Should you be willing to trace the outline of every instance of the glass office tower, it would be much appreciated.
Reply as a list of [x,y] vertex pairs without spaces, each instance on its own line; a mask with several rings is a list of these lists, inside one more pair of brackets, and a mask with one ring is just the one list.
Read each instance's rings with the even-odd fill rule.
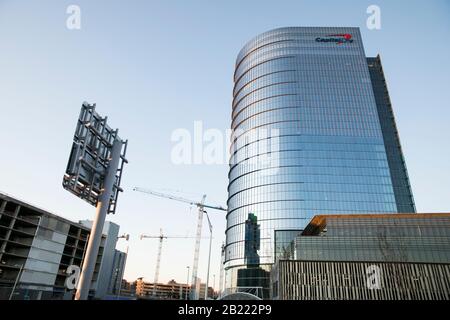
[[[416,212],[379,57],[366,59],[359,28],[303,27],[288,27],[265,32],[247,43],[238,55],[235,69],[231,127],[234,131],[231,148],[225,256],[225,287],[236,287],[238,283],[257,286],[267,282],[262,279],[237,279],[241,277],[260,277],[269,271],[276,258],[275,233],[288,244],[316,214]],[[258,225],[259,237],[256,264],[246,259],[246,222],[251,213]],[[243,269],[256,269],[254,273],[238,271]]]

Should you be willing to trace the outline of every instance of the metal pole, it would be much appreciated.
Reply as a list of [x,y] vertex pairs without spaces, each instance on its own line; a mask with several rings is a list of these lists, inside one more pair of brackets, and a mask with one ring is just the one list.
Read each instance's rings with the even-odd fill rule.
[[86,252],[87,245],[89,241],[90,235],[90,233],[88,233],[86,238],[85,245],[83,250],[82,259],[81,257],[80,268],[83,265]]
[[23,263],[20,267],[19,271],[14,284],[10,295],[9,298],[9,300],[12,300],[14,292],[18,282],[24,266],[24,265]]
[[209,277],[210,267],[211,250],[212,242],[212,226],[210,221],[209,216],[205,210],[205,212],[208,220],[210,232],[209,254],[208,259],[208,263],[207,274],[205,291],[205,295],[204,299],[207,300],[208,294]]
[[121,154],[122,145],[122,141],[116,139],[113,143],[110,162],[108,166],[104,184],[104,188],[100,194],[96,209],[96,213],[91,230],[87,250],[79,280],[75,297],[75,300],[87,300],[94,271],[105,221],[109,206],[110,199],[113,192],[113,188],[116,178],[116,174],[118,167]]
[[189,282],[189,274],[190,268],[191,267],[187,266],[187,271],[188,269],[187,274],[187,280],[186,295],[186,300],[188,300],[188,296]]
[[207,276],[206,283],[205,296],[205,300],[207,299],[208,293],[209,278],[210,264],[211,253],[212,237],[212,232],[210,238],[209,250],[208,263]]
[[213,298],[215,298],[215,274],[213,274]]
[[221,252],[220,266],[219,281],[219,286],[218,295],[221,296],[222,294],[223,289],[224,285],[223,286],[224,274],[224,264],[225,248],[224,243],[222,243]]

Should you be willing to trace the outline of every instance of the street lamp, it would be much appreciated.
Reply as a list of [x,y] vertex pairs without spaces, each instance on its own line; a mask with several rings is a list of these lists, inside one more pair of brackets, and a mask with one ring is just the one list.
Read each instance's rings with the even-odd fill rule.
[[203,299],[207,300],[208,292],[209,279],[210,265],[211,252],[212,240],[212,225],[210,221],[208,213],[205,210],[204,212],[206,215],[208,222],[210,233],[209,253],[208,260],[207,276],[206,281],[205,294],[205,298]]
[[187,268],[187,279],[186,294],[186,300],[188,300],[188,296],[189,280],[189,276],[190,268],[189,266],[185,267]]
[[215,298],[215,276],[217,275],[213,274],[213,298]]

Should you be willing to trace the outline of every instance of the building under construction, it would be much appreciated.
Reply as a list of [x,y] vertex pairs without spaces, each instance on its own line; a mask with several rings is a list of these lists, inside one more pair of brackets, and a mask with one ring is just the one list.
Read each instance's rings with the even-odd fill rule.
[[[0,300],[11,299],[27,300],[44,299],[73,299],[74,289],[67,288],[66,281],[68,276],[67,269],[70,265],[81,266],[84,256],[90,231],[90,221],[83,221],[76,223],[5,194],[0,193]],[[123,253],[115,249],[119,228],[117,224],[107,222],[104,229],[91,286],[90,297],[100,299],[106,296],[112,289],[116,290],[117,277],[123,277]]]

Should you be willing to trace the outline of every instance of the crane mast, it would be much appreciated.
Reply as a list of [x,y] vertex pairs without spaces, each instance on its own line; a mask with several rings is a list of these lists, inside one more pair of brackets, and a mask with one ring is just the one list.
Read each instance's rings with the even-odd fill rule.
[[159,245],[158,250],[157,260],[155,272],[154,282],[154,286],[153,295],[156,296],[156,284],[158,283],[160,266],[161,257],[162,247],[164,237],[163,236],[162,229],[160,229]]

